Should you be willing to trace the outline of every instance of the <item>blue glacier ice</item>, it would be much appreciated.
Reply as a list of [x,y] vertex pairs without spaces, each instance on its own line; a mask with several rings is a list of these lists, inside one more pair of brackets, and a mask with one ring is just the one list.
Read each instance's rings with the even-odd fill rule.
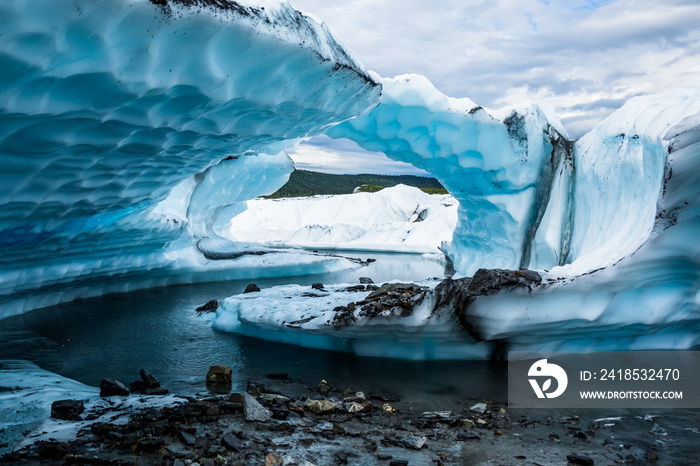
[[[294,167],[284,149],[317,134],[346,139],[433,173],[458,201],[458,214],[452,237],[440,246],[460,276],[469,277],[480,269],[537,269],[543,278],[542,285],[479,296],[465,308],[444,308],[433,293],[408,321],[390,313],[381,320],[355,319],[358,325],[338,328],[317,323],[288,327],[292,302],[303,302],[303,291],[282,289],[255,297],[230,297],[216,317],[217,328],[274,339],[368,354],[418,358],[485,357],[499,341],[515,348],[687,348],[698,344],[700,321],[699,212],[700,90],[679,90],[633,99],[578,141],[571,141],[552,109],[534,103],[491,111],[467,99],[445,97],[423,76],[407,75],[389,79],[367,71],[325,25],[294,10],[289,4],[270,1],[7,0],[0,4],[0,153],[4,168],[0,175],[0,318],[97,293],[196,281],[328,271],[357,266],[346,259],[230,239],[229,222],[247,208],[246,201],[277,190]],[[283,293],[291,293],[282,310],[272,305]],[[262,304],[271,314],[255,318]]]
[[[283,273],[281,266],[299,262],[298,273],[349,266],[319,257],[282,258],[282,265],[256,263],[252,257],[243,258],[249,264],[211,263],[189,247],[195,243],[221,250],[219,238],[205,238],[215,227],[219,212],[235,212],[238,202],[275,191],[285,182],[293,164],[282,151],[300,138],[318,134],[333,124],[364,113],[376,104],[381,89],[325,26],[283,4],[245,5],[223,1],[221,7],[189,2],[114,1],[62,0],[13,0],[0,3],[0,155],[4,168],[0,173],[0,317],[86,295],[178,282],[227,277],[221,269],[231,268],[228,277],[263,273],[264,267],[272,267],[271,274]],[[152,216],[150,210],[186,181],[195,191],[187,196],[185,223],[175,218]],[[242,171],[261,178],[244,181]]]

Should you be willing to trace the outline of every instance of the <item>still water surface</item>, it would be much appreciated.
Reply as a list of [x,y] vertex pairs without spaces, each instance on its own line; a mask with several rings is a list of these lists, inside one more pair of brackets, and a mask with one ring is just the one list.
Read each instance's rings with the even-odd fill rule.
[[[212,314],[198,314],[195,309],[211,299],[220,299],[243,292],[250,279],[224,282],[164,287],[86,299],[39,310],[0,322],[0,359],[27,359],[46,369],[95,387],[103,377],[112,377],[127,383],[139,378],[138,370],[145,367],[160,380],[163,386],[176,393],[189,394],[205,390],[204,376],[211,365],[226,364],[234,369],[234,390],[244,390],[247,379],[260,380],[270,373],[288,373],[294,380],[313,386],[323,378],[335,387],[395,394],[410,399],[417,409],[440,409],[460,400],[464,402],[506,398],[506,369],[503,364],[478,361],[410,361],[359,357],[343,353],[307,349],[219,332],[211,328]],[[434,257],[404,254],[379,254],[363,255],[355,253],[353,257],[376,258],[377,262],[355,270],[327,274],[253,280],[261,288],[290,283],[305,285],[320,281],[326,284],[357,283],[360,276],[369,276],[377,283],[389,280],[416,281],[443,276],[445,265]]]

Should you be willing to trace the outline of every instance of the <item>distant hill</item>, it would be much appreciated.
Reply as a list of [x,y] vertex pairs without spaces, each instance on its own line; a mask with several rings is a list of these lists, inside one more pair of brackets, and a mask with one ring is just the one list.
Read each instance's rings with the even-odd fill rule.
[[290,176],[289,182],[268,198],[303,197],[317,195],[350,194],[357,188],[361,187],[360,191],[374,192],[384,188],[402,184],[419,188],[430,194],[446,194],[447,192],[441,184],[434,178],[410,175],[380,175],[368,174],[350,175],[344,174],[340,175],[301,170],[295,170]]

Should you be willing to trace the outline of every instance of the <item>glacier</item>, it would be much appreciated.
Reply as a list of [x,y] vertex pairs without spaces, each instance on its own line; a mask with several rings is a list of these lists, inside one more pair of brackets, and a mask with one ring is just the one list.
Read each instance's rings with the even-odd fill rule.
[[[311,321],[291,328],[283,323],[308,318],[301,304],[311,301],[319,323],[335,308],[363,299],[332,288],[322,298],[305,296],[306,289],[271,289],[255,297],[231,297],[218,311],[215,328],[361,354],[419,358],[487,357],[503,347],[560,349],[689,348],[698,345],[700,302],[698,160],[700,150],[700,90],[681,90],[634,98],[578,141],[571,141],[552,109],[533,103],[495,110],[443,95],[425,77],[413,75],[385,78],[367,71],[326,25],[282,2],[235,2],[227,0],[10,0],[0,3],[0,153],[5,168],[0,177],[0,319],[72,299],[110,292],[197,281],[328,272],[359,266],[354,261],[297,247],[435,251],[438,245],[457,270],[456,279],[430,283],[410,315],[353,316],[354,325],[321,325]],[[432,173],[452,194],[451,214],[439,215],[441,200],[398,189],[385,192],[383,219],[403,219],[382,232],[371,217],[354,219],[342,199],[249,202],[284,185],[294,165],[284,151],[301,140],[319,134],[345,139]],[[311,219],[271,231],[277,221],[309,210],[311,205],[320,210],[343,209],[346,225],[327,225],[327,241],[312,227],[324,223]],[[480,293],[470,290],[471,277],[497,268],[496,277],[531,276],[519,269],[537,270],[538,281]],[[263,234],[244,229],[252,221],[271,229]],[[441,295],[449,286],[455,296]]]
[[[341,261],[307,254],[284,255],[276,265],[271,257],[247,255],[240,260],[212,261],[193,245],[200,245],[211,256],[232,245],[213,235],[219,213],[235,212],[239,202],[273,192],[285,183],[292,166],[283,149],[350,117],[361,115],[376,104],[381,88],[325,26],[282,3],[242,4],[231,2],[148,1],[14,0],[0,4],[0,155],[5,167],[0,176],[0,318],[75,298],[142,287],[253,275],[296,273],[289,266],[298,263],[296,274],[351,266]],[[183,185],[191,186],[184,217],[152,215],[159,202],[188,190]],[[242,174],[263,177],[247,185]],[[216,183],[234,175],[235,181],[220,187]]]

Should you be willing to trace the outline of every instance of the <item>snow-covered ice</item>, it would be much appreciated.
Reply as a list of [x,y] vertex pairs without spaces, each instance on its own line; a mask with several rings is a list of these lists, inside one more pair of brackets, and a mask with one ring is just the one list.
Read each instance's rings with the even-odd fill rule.
[[359,193],[344,195],[283,199],[257,199],[247,202],[247,210],[232,218],[229,231],[231,240],[238,242],[255,242],[274,247],[295,247],[315,249],[331,249],[423,253],[439,253],[441,243],[450,239],[457,220],[457,204],[454,198],[448,195],[429,195],[417,188],[400,185],[372,193]]

